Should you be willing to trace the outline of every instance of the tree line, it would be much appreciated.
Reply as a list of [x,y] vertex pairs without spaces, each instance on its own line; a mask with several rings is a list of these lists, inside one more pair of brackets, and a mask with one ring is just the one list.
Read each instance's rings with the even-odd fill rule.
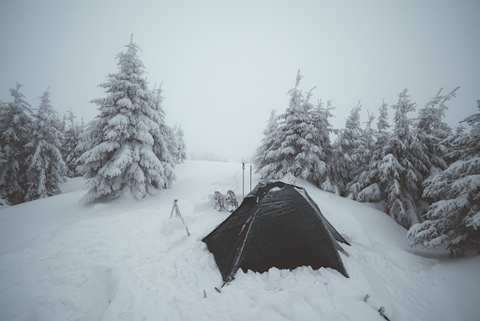
[[[319,100],[315,105],[312,101],[312,90],[304,92],[298,87],[302,78],[299,72],[296,78],[295,87],[288,92],[290,102],[284,113],[278,115],[273,110],[264,131],[262,142],[255,152],[253,163],[263,179],[286,179],[294,182],[298,178],[306,180],[326,191],[361,202],[375,202],[383,205],[383,211],[408,230],[408,236],[411,247],[419,244],[431,250],[445,243],[453,256],[461,256],[469,249],[480,249],[480,113],[471,116],[461,122],[469,124],[469,131],[462,125],[454,130],[443,121],[447,102],[455,97],[458,87],[444,95],[442,89],[418,112],[418,116],[410,118],[409,113],[416,111],[417,105],[411,101],[407,88],[398,94],[398,101],[390,106],[384,101],[380,107],[376,125],[374,115],[367,112],[368,118],[362,127],[360,120],[361,102],[352,109],[343,129],[334,129],[330,123],[334,108],[329,100],[326,104]],[[392,127],[388,118],[389,106],[394,112]]]
[[177,123],[173,128],[165,124],[165,113],[162,107],[161,88],[149,89],[147,81],[143,76],[145,68],[137,54],[138,46],[131,41],[126,52],[117,55],[119,70],[116,74],[108,74],[106,82],[100,85],[105,91],[106,97],[90,101],[98,106],[99,114],[89,124],[75,122],[75,116],[71,110],[61,119],[51,103],[48,88],[41,97],[38,108],[33,109],[21,92],[20,84],[9,90],[13,101],[0,103],[0,202],[4,205],[13,205],[53,195],[60,192],[58,185],[68,177],[84,176],[87,181],[88,193],[81,198],[85,203],[102,197],[115,198],[129,194],[138,199],[170,186],[175,177],[173,170],[176,164],[182,163],[186,158],[186,150],[181,126]]

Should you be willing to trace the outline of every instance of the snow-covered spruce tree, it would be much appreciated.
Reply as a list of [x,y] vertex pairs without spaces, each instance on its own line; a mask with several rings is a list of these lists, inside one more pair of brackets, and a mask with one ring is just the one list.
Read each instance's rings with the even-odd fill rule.
[[361,143],[357,148],[355,153],[361,168],[357,173],[361,173],[363,170],[370,162],[371,157],[375,148],[376,140],[375,141],[376,134],[375,130],[371,126],[376,116],[374,116],[367,111],[368,119],[365,123],[366,125],[365,129],[362,132],[360,141]]
[[81,175],[76,168],[78,159],[81,155],[80,151],[76,149],[80,142],[80,136],[83,130],[82,125],[75,122],[76,117],[73,113],[70,108],[65,116],[65,119],[68,119],[68,124],[65,125],[63,145],[62,146],[62,155],[67,167],[67,177],[76,177]]
[[324,104],[320,99],[313,111],[313,118],[314,126],[318,131],[317,145],[319,148],[321,162],[316,167],[316,172],[312,182],[322,189],[326,191],[338,193],[333,183],[332,161],[334,161],[332,145],[330,139],[330,134],[337,132],[332,127],[329,120],[333,115],[331,111],[336,108],[331,105],[331,101],[328,99],[326,106]]
[[365,122],[365,128],[362,132],[362,136],[366,136],[365,140],[367,147],[372,148],[374,143],[375,131],[372,127],[372,124],[375,118],[376,117],[367,110],[367,115],[368,120]]
[[63,136],[59,129],[59,119],[58,114],[53,108],[50,101],[50,94],[47,89],[40,98],[41,101],[33,123],[33,129],[29,144],[25,145],[30,154],[26,159],[27,169],[28,190],[25,196],[25,201],[29,201],[50,196],[58,192],[58,184],[63,181],[66,171],[66,167],[60,151],[61,145],[61,140]]
[[[441,95],[442,87],[439,91],[419,112],[416,123],[416,133],[419,141],[425,145],[427,149],[427,155],[432,166],[441,170],[447,169],[447,164],[444,159],[444,157],[449,151],[447,147],[443,144],[441,142],[451,135],[452,130],[446,123],[442,122],[442,118],[446,115],[444,111],[448,109],[445,103],[452,98],[456,96],[456,91],[460,88],[458,87],[445,96]],[[431,167],[430,171],[435,171],[435,169]]]
[[158,131],[155,127],[152,132],[153,142],[153,152],[161,162],[160,175],[163,179],[163,185],[160,186],[161,189],[169,188],[175,178],[174,169],[175,161],[172,157],[170,152],[167,146],[171,145],[170,140],[174,137],[172,128],[165,124],[165,113],[162,106],[163,99],[161,85],[158,89],[154,89],[153,92],[156,98],[154,106],[153,120],[158,126]]
[[84,177],[87,181],[86,186],[90,191],[80,199],[84,202],[89,202],[101,197],[114,198],[131,195],[138,199],[170,186],[174,177],[172,163],[166,140],[164,118],[160,96],[148,89],[146,79],[141,76],[145,73],[144,66],[137,55],[139,47],[131,40],[127,46],[128,50],[117,55],[119,71],[115,74],[109,74],[106,83],[99,85],[105,89],[106,97],[93,100],[99,107],[100,114],[87,126],[87,130],[78,149],[85,151],[79,159],[79,170],[84,173]]
[[372,157],[377,145],[377,139],[378,133],[371,126],[375,117],[367,111],[368,119],[365,123],[366,125],[365,129],[362,129],[359,137],[357,146],[352,150],[351,158],[355,166],[353,168],[350,175],[352,177],[346,185],[346,189],[345,193],[347,197],[353,199],[357,198],[353,190],[352,192],[352,186],[358,182],[360,178],[361,174],[369,168]]
[[[65,148],[66,144],[66,140],[67,124],[66,126],[67,120],[67,116],[68,115],[64,114],[62,119],[57,129],[59,129],[62,134],[61,145],[60,151],[63,159],[65,160],[66,149]],[[66,176],[70,176],[68,174],[68,168],[67,171]]]
[[175,163],[180,164],[180,163],[184,163],[187,158],[186,151],[186,147],[184,139],[184,133],[180,123],[176,123],[173,128],[174,137],[176,144],[175,157]]
[[374,151],[370,165],[360,176],[358,182],[352,185],[351,189],[354,193],[356,200],[363,202],[368,202],[384,200],[384,211],[406,228],[418,222],[418,207],[421,196],[421,183],[430,166],[425,147],[417,138],[411,128],[412,119],[408,118],[407,114],[415,110],[415,104],[411,102],[406,89],[399,96],[398,104],[391,106],[395,109],[394,124],[394,130],[392,134],[384,137],[384,142],[378,141],[378,148]]
[[383,99],[382,104],[382,105],[379,109],[379,113],[380,113],[377,124],[377,128],[376,141],[377,146],[382,146],[388,139],[389,135],[390,135],[388,131],[391,126],[390,125],[388,121],[388,105]]
[[175,133],[172,127],[166,126],[164,129],[164,133],[166,138],[167,146],[171,159],[172,163],[174,164],[178,164],[176,160],[178,148],[178,143],[176,139]]
[[350,116],[346,119],[346,127],[338,131],[338,135],[336,140],[333,145],[334,160],[331,165],[333,175],[338,194],[345,197],[347,190],[347,185],[352,182],[362,168],[363,163],[365,162],[366,144],[363,140],[362,130],[360,126],[360,111],[361,107],[360,102],[351,110]]
[[[286,169],[291,166],[292,158],[289,154],[294,154],[295,150],[289,150],[287,156],[283,146],[286,134],[286,130],[288,113],[294,114],[296,109],[300,109],[304,100],[302,92],[297,88],[300,82],[302,77],[299,69],[296,79],[295,88],[288,91],[290,98],[289,106],[284,114],[280,115],[277,119],[271,120],[278,123],[278,127],[276,131],[272,132],[277,142],[272,145],[265,154],[264,162],[265,166],[258,166],[262,179],[281,179],[287,174]],[[291,122],[292,117],[288,118]]]
[[263,171],[262,177],[270,177],[276,170],[276,166],[273,161],[273,157],[276,153],[269,154],[273,151],[277,151],[280,146],[280,142],[278,138],[278,128],[279,126],[278,117],[275,110],[271,110],[271,114],[266,127],[263,132],[263,137],[260,146],[256,150],[254,154],[253,161],[256,173]]
[[263,169],[261,171],[263,178],[280,179],[288,175],[314,182],[316,181],[317,175],[321,168],[326,166],[322,156],[322,151],[320,148],[320,135],[319,130],[315,126],[314,106],[310,103],[311,91],[304,97],[302,92],[297,88],[302,77],[299,72],[297,76],[295,88],[289,91],[290,97],[290,101],[289,106],[283,115],[280,116],[282,120],[278,130],[278,137],[280,144],[279,148],[270,152],[271,158],[276,167],[275,171],[270,171],[269,176],[264,175],[268,172]]
[[[466,128],[461,124],[460,125],[456,127],[454,132],[445,139],[439,143],[443,144],[442,145],[446,146],[448,151],[449,151],[448,154],[444,155],[443,156],[447,164],[451,164],[459,160],[463,153],[463,151],[461,150],[457,150],[457,139],[464,136]],[[433,172],[431,174],[436,174],[439,172]]]
[[[363,199],[358,199],[357,193],[361,191],[365,188],[365,184],[362,182],[370,172],[370,168],[374,160],[378,159],[381,150],[388,140],[390,135],[388,129],[390,126],[388,120],[388,105],[383,101],[379,111],[379,117],[376,125],[377,129],[375,130],[367,128],[364,134],[365,135],[371,134],[369,148],[371,153],[369,160],[361,170],[359,175],[349,184],[348,192],[350,197],[355,200],[364,201]],[[370,194],[363,191],[363,196],[369,195],[369,201],[377,201],[384,198],[385,194],[380,192],[378,188],[378,183],[373,183],[369,190]],[[374,117],[369,115],[369,119],[370,125]]]
[[25,159],[27,158],[27,151],[25,147],[29,140],[32,128],[32,113],[31,106],[26,102],[25,97],[20,91],[21,85],[16,83],[15,88],[10,89],[10,93],[13,98],[13,102],[1,103],[0,108],[0,199],[4,199],[11,204],[18,204],[24,201],[27,190],[27,179],[25,175],[26,169]]
[[[370,181],[366,182],[364,181],[369,176],[373,175],[372,171],[376,171],[372,166],[372,162],[379,159],[382,149],[388,140],[390,135],[388,129],[390,126],[388,122],[388,105],[383,100],[382,105],[379,109],[380,114],[376,125],[377,131],[371,130],[373,137],[372,145],[370,147],[371,155],[367,164],[362,169],[359,175],[351,183],[349,187],[350,198],[360,201],[378,201],[384,198],[386,194],[379,190],[379,186],[377,182],[371,183]],[[357,192],[363,192],[359,199],[358,197]],[[371,184],[367,190],[365,187],[369,183]]]
[[[411,227],[407,235],[410,240],[410,246],[421,245],[429,249],[437,248],[441,244],[446,243],[451,255],[455,257],[464,255],[466,250],[476,249],[480,255],[480,112],[461,121],[468,123],[472,129],[469,133],[459,137],[455,140],[456,148],[460,155],[458,160],[450,165],[447,169],[428,178],[424,183],[424,197],[435,199],[425,216],[425,221]],[[477,103],[480,111],[480,99]]]
[[78,140],[77,144],[75,148],[75,153],[80,156],[78,156],[76,160],[76,166],[75,171],[79,177],[84,175],[85,174],[80,171],[80,166],[84,164],[82,162],[80,159],[81,157],[87,150],[84,149],[87,144],[85,144],[90,138],[89,131],[88,133],[87,126],[90,124],[85,124],[83,116],[82,116],[78,127],[79,129],[79,133]]

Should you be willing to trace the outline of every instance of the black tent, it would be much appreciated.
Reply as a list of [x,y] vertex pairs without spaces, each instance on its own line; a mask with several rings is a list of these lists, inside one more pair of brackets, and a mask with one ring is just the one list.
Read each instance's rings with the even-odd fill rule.
[[308,265],[315,269],[322,267],[329,267],[337,270],[346,277],[349,277],[339,255],[338,251],[346,253],[337,242],[348,243],[325,218],[316,204],[303,188],[277,181],[260,182],[245,198],[239,208],[202,240],[207,244],[209,251],[213,253],[224,282],[230,282],[239,268],[245,271],[249,269],[258,272],[263,272],[274,266],[280,269],[293,269],[299,266]]

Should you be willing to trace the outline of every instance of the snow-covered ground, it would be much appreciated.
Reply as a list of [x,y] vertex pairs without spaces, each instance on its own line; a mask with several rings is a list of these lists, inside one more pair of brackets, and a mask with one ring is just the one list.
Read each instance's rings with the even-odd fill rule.
[[[335,270],[327,269],[313,270],[309,267],[301,267],[291,271],[272,268],[268,273],[238,272],[234,281],[217,291],[223,283],[213,257],[201,239],[227,217],[228,213],[212,210],[211,197],[216,189],[225,194],[231,188],[242,201],[242,164],[190,161],[176,168],[177,179],[172,189],[162,191],[161,195],[141,200],[120,200],[84,205],[77,202],[83,194],[83,179],[71,179],[61,187],[64,194],[7,208],[0,208],[0,320],[289,320],[386,320],[378,311],[382,307],[388,320],[480,320],[480,255],[450,260],[446,251],[428,252],[407,248],[406,230],[371,205],[359,203],[320,191],[308,183],[300,183],[317,203],[325,216],[352,246],[343,245],[349,256],[340,255],[351,278],[345,278]],[[180,218],[169,219],[174,199],[178,199],[179,209],[192,236],[187,235]],[[245,172],[245,191],[249,190],[248,166]],[[253,186],[258,182],[258,176],[254,175]]]

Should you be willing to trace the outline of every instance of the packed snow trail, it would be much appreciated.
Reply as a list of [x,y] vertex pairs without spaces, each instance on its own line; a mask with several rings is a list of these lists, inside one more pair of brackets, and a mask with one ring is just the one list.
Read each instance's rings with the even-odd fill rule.
[[[71,180],[63,186],[64,194],[0,210],[0,320],[297,320],[385,320],[378,311],[382,306],[389,320],[478,320],[480,307],[476,301],[480,294],[480,256],[448,260],[448,252],[426,252],[407,248],[406,231],[387,216],[368,204],[361,204],[323,192],[308,183],[301,182],[324,215],[352,246],[343,246],[350,256],[341,256],[349,275],[349,280],[333,269],[313,270],[309,267],[300,267],[292,271],[273,269],[263,274],[238,270],[235,280],[217,292],[214,287],[220,288],[222,280],[213,257],[201,240],[231,213],[213,210],[211,201],[215,189],[225,193],[231,188],[242,201],[242,164],[190,161],[177,167],[173,188],[141,201],[130,199],[82,205],[77,200],[86,192],[77,189],[83,185],[83,179]],[[175,198],[191,235],[187,235],[180,217],[169,219]],[[254,176],[254,187],[259,177]]]

